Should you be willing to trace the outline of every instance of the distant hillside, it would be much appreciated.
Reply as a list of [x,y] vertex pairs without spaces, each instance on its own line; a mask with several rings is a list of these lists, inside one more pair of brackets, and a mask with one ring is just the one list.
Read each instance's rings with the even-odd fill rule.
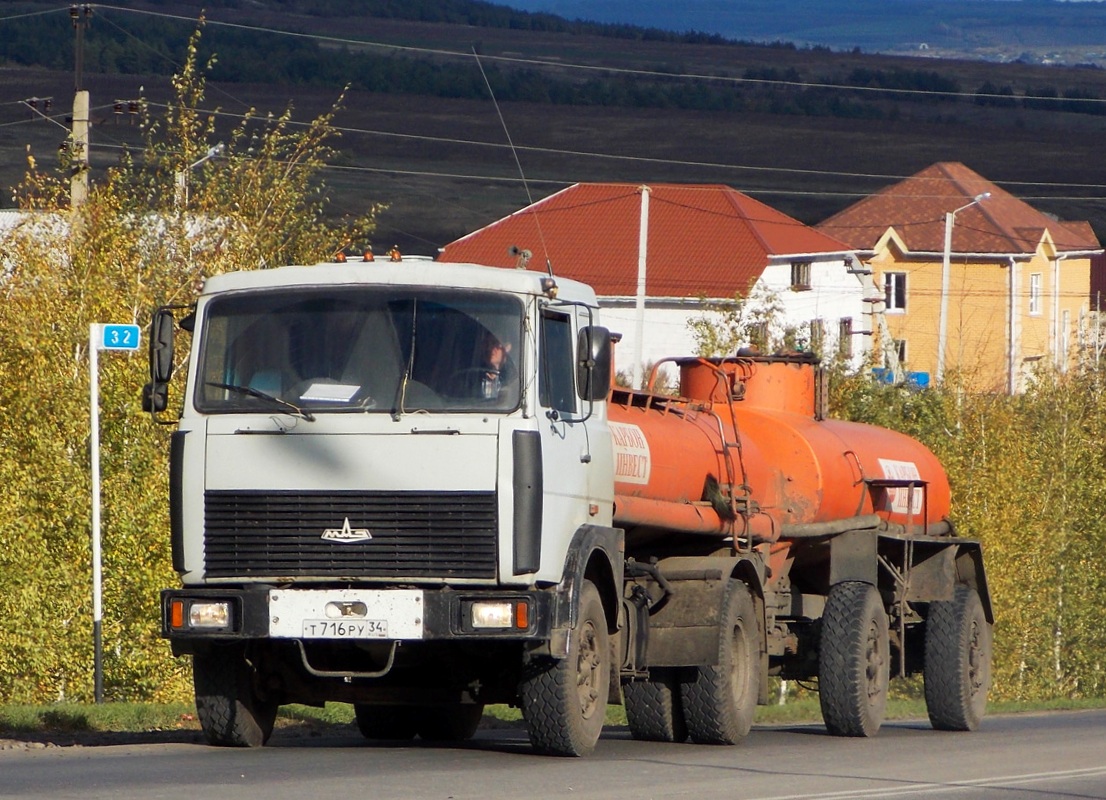
[[[201,41],[201,52],[217,56],[208,72],[211,81],[328,87],[348,85],[355,90],[445,98],[487,99],[486,75],[498,101],[577,106],[675,109],[733,113],[763,113],[870,120],[900,117],[911,104],[951,103],[955,95],[979,93],[979,104],[1027,105],[1044,101],[1044,107],[1098,115],[1106,114],[1102,91],[1083,75],[1054,75],[1046,84],[971,79],[971,70],[924,60],[877,62],[855,53],[843,58],[822,47],[799,49],[792,43],[757,44],[692,32],[676,33],[622,24],[571,22],[548,14],[524,12],[477,0],[271,0],[243,10],[237,0],[208,0],[205,10],[189,0],[178,0],[176,12],[189,7],[210,19]],[[196,24],[186,17],[102,7],[83,37],[84,72],[108,75],[170,75],[177,69],[177,58]],[[0,63],[71,70],[74,50],[58,45],[73,36],[68,13],[39,13],[5,19],[0,40]],[[901,0],[888,6],[915,6],[914,0]],[[465,51],[477,52],[487,60],[480,64]],[[773,50],[797,51],[793,57],[774,54]],[[558,69],[560,63],[576,65],[582,69]],[[975,5],[989,9],[995,4],[978,0]],[[523,2],[570,2],[566,0],[519,0]],[[532,54],[515,50],[529,43]],[[804,0],[783,0],[806,8]]]
[[[723,183],[750,194],[805,222],[816,224],[846,204],[937,161],[960,161],[1042,209],[1066,219],[1090,220],[1106,240],[1106,165],[1099,152],[1106,105],[1106,70],[888,56],[790,44],[753,45],[707,33],[678,33],[617,23],[589,25],[467,0],[179,0],[169,10],[163,0],[134,0],[125,8],[97,5],[84,39],[84,84],[93,97],[92,170],[93,180],[125,150],[142,144],[129,99],[163,103],[202,6],[207,12],[201,48],[216,57],[205,105],[231,115],[253,108],[279,114],[290,101],[299,121],[322,113],[349,84],[334,160],[325,174],[333,216],[363,213],[371,203],[385,203],[377,245],[425,253],[576,181]],[[74,32],[66,7],[44,0],[7,3],[0,19],[0,188],[13,187],[22,176],[27,148],[46,164],[64,140],[73,88]],[[504,128],[508,130],[528,182],[524,186]],[[480,67],[492,83],[499,109],[491,102]],[[39,116],[49,97],[52,122]],[[216,135],[231,124],[220,115]]]
[[678,4],[665,0],[506,0],[511,7],[606,23],[623,23],[676,31],[700,31],[733,39],[770,42],[783,40],[800,46],[821,45],[844,51],[858,47],[868,53],[912,53],[928,56],[981,58],[1003,62],[1022,58],[1054,63],[1106,63],[1106,2],[1055,2],[1051,0],[687,0]]

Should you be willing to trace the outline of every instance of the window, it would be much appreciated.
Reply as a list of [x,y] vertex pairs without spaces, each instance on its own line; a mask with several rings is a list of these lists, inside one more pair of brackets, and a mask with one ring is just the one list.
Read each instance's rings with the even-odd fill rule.
[[838,351],[840,356],[845,359],[849,359],[853,357],[854,353],[853,346],[853,319],[850,317],[840,319],[839,324],[839,328]]
[[811,289],[811,261],[791,262],[791,289],[794,291],[802,291]]
[[511,411],[520,403],[521,385],[517,361],[521,339],[523,309],[519,301],[486,292],[451,290],[413,290],[402,287],[341,287],[304,290],[285,290],[225,295],[214,298],[206,305],[196,407],[206,413],[393,413],[420,411],[466,412]]
[[759,321],[750,323],[748,330],[749,343],[753,347],[766,352],[769,348],[769,329],[767,321]]
[[1029,294],[1029,315],[1041,315],[1041,273],[1033,273],[1030,275]]
[[905,312],[906,308],[906,292],[907,274],[903,272],[887,272],[885,276],[885,303],[887,311]]
[[893,339],[893,345],[897,354],[897,358],[900,365],[904,365],[907,361],[907,342],[903,339]]
[[541,338],[541,356],[539,382],[539,400],[544,407],[570,413],[576,411],[576,396],[574,378],[575,369],[573,340],[572,319],[567,315],[546,310],[542,315]]
[[820,357],[824,349],[825,328],[824,321],[820,319],[810,320],[810,350]]

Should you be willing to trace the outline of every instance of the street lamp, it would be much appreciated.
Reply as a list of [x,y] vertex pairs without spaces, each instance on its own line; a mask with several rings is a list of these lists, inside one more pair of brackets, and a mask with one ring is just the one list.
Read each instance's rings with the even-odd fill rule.
[[175,175],[176,197],[176,207],[186,207],[188,199],[188,176],[191,171],[205,162],[222,154],[225,149],[224,143],[218,143],[208,149],[205,155],[185,168],[177,171]]
[[977,195],[968,203],[945,214],[943,259],[942,266],[942,280],[940,301],[939,332],[936,373],[936,381],[940,382],[943,378],[944,372],[947,335],[948,300],[949,296],[950,270],[952,235],[956,214],[990,197],[990,192],[984,192]]

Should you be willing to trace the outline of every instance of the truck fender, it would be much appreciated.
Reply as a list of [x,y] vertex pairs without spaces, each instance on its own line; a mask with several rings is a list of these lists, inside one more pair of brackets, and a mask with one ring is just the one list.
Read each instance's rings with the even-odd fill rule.
[[980,598],[986,618],[989,623],[994,624],[994,616],[983,559],[981,543],[973,541],[960,542],[956,558],[956,570],[958,582],[974,587]]
[[672,589],[666,602],[656,604],[654,613],[650,614],[646,661],[649,666],[676,666],[715,665],[718,658],[718,623],[725,593],[735,580],[744,583],[752,594],[756,610],[761,653],[766,654],[765,644],[764,564],[759,560],[738,555],[723,557],[674,557],[661,560],[656,567]]
[[624,532],[620,529],[594,525],[584,525],[577,530],[568,550],[562,579],[556,588],[549,656],[564,658],[568,655],[569,633],[577,623],[580,595],[584,581],[589,580],[596,585],[602,599],[609,630],[612,634],[617,633],[624,557]]

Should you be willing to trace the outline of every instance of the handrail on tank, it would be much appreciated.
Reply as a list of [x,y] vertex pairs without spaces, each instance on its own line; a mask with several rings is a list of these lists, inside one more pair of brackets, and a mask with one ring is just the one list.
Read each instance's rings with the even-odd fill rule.
[[662,358],[654,363],[652,367],[644,390],[651,395],[655,394],[655,388],[660,366],[668,362],[673,362],[677,361],[677,357],[670,356]]
[[[720,387],[728,409],[733,441],[727,436],[726,428],[721,416],[713,408],[713,391],[707,405],[702,410],[713,418],[717,425],[722,458],[725,466],[731,519],[727,521],[732,534],[734,525],[739,518],[744,519],[746,531],[750,525],[747,516],[739,513],[736,495],[736,490],[739,486],[748,494],[748,473],[745,465],[737,417],[734,405],[734,393],[730,379],[730,374],[720,365],[730,360],[726,359],[717,363],[708,359],[700,357],[696,361],[713,372]],[[752,548],[752,536],[746,536],[746,545]],[[738,549],[738,536],[733,536],[734,550]],[[737,467],[740,467],[741,483],[737,483]],[[650,386],[655,378],[657,364],[650,378]],[[732,453],[735,449],[737,453],[737,465],[735,465]]]

